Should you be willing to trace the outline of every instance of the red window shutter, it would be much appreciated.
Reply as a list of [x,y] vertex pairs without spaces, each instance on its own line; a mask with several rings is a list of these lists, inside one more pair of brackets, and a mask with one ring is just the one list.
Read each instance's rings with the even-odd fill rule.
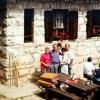
[[53,38],[52,39],[53,34],[52,36],[53,32],[53,14],[52,10],[50,11],[45,11],[44,16],[45,16],[44,20],[45,24],[45,42],[51,42]]
[[73,40],[77,39],[77,35],[78,25],[78,11],[70,11],[69,14],[69,40]]

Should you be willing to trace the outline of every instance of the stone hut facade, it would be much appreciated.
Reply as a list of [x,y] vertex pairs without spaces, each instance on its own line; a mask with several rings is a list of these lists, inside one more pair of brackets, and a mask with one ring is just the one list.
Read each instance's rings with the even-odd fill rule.
[[71,46],[71,48],[75,55],[75,58],[73,66],[74,70],[82,77],[82,65],[88,56],[92,56],[93,58],[93,62],[95,66],[98,66],[100,62],[100,16],[100,5],[100,1],[98,0],[0,0],[0,79],[1,83],[13,85],[17,86],[22,84],[26,82],[31,79],[31,76],[35,69],[35,68],[39,68],[39,58],[41,53],[44,52],[44,48],[48,45],[51,49],[53,43],[58,43],[59,40],[63,39],[62,43],[63,45],[68,42]]

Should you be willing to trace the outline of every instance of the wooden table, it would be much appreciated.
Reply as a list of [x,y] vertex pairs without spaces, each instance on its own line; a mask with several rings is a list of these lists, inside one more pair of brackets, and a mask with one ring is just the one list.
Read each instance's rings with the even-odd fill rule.
[[80,79],[78,83],[66,83],[66,80],[71,79],[69,75],[63,74],[59,74],[58,79],[59,82],[68,84],[69,86],[70,87],[71,87],[73,91],[80,95],[82,95],[85,100],[87,97],[88,100],[92,100],[95,90],[96,92],[99,88],[100,90],[100,85],[99,85],[92,83],[87,85],[85,81],[81,79]]

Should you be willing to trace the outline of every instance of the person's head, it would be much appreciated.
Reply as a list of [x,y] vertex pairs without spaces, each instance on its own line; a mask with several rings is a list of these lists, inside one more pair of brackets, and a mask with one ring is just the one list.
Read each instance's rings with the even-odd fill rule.
[[58,43],[57,45],[58,49],[61,49],[62,47],[61,43]]
[[88,57],[87,60],[88,62],[92,62],[92,57]]
[[53,50],[56,51],[58,50],[58,48],[57,44],[54,44],[53,46]]
[[45,49],[45,53],[48,54],[49,52],[49,48],[47,46]]
[[70,45],[71,44],[65,44],[65,50],[68,51],[69,51]]
[[61,50],[62,52],[62,56],[64,54],[66,50],[64,49],[66,48],[62,48]]

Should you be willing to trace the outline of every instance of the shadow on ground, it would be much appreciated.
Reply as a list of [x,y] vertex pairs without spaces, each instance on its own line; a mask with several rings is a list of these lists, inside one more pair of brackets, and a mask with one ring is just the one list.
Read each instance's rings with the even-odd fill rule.
[[43,99],[45,99],[45,92],[42,92],[34,94],[42,98]]

